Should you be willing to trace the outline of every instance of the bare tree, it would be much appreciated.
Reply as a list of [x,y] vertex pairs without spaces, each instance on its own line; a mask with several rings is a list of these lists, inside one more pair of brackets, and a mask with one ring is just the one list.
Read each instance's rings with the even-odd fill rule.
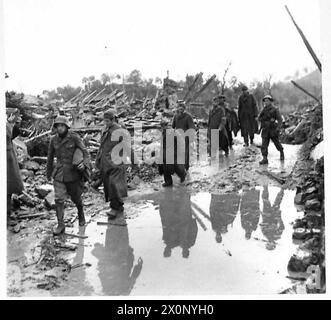
[[226,88],[226,76],[229,70],[232,63],[231,61],[230,61],[227,67],[224,71],[224,72],[221,83],[221,94],[224,94],[224,92]]
[[264,93],[272,95],[271,94],[272,81],[273,75],[271,74],[269,74],[266,76],[265,77],[263,85]]

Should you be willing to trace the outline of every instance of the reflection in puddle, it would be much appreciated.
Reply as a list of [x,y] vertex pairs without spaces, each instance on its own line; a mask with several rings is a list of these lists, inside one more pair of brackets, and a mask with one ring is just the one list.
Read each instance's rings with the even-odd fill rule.
[[261,230],[263,234],[268,241],[266,245],[266,249],[273,250],[276,246],[277,241],[280,239],[285,227],[282,220],[280,207],[284,194],[284,190],[282,189],[278,192],[275,200],[273,205],[271,207],[271,201],[270,203],[269,196],[268,188],[269,187],[265,186],[262,193],[263,207],[262,215]]
[[231,194],[211,194],[210,207],[209,206],[210,219],[212,228],[216,235],[216,242],[221,244],[222,240],[222,236],[228,232],[228,227],[232,225],[235,219],[239,209],[240,197],[238,193]]
[[292,241],[292,228],[290,224],[299,215],[293,203],[294,191],[285,190],[275,187],[264,186],[249,190],[243,190],[237,193],[221,194],[200,193],[192,195],[183,187],[166,189],[161,192],[155,193],[132,205],[133,209],[141,212],[134,219],[127,219],[128,226],[97,226],[95,221],[86,227],[86,234],[90,237],[84,241],[91,247],[79,247],[77,255],[85,248],[85,262],[91,262],[92,266],[77,274],[81,279],[74,284],[71,280],[75,275],[75,271],[70,274],[67,287],[61,288],[57,294],[66,295],[82,294],[117,295],[162,295],[269,294],[277,293],[291,285],[290,280],[286,278],[288,260],[296,248]]
[[164,193],[164,198],[159,199],[159,212],[161,219],[163,234],[162,239],[165,245],[164,251],[163,253],[164,257],[170,257],[173,249],[177,247],[181,248],[183,258],[188,258],[189,256],[190,248],[195,244],[198,230],[197,221],[192,214],[191,207],[190,194],[183,189],[181,192],[174,193],[171,189],[166,189]]
[[100,279],[104,295],[128,295],[132,289],[142,269],[142,260],[140,257],[135,265],[134,262],[134,256],[132,247],[129,244],[128,226],[123,226],[119,227],[114,225],[108,225],[106,231],[104,244],[96,243],[92,253],[98,260],[97,265],[97,271]]

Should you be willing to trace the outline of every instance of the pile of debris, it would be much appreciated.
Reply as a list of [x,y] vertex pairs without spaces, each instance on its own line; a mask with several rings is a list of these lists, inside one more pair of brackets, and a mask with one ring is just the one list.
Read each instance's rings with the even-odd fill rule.
[[[297,219],[293,226],[294,229],[293,236],[294,241],[300,242],[297,252],[291,258],[288,264],[288,270],[293,273],[304,273],[308,280],[306,287],[308,292],[313,293],[320,293],[325,292],[325,229],[324,190],[324,157],[322,157],[315,163],[315,168],[303,176],[301,183],[297,188],[297,193],[295,198],[295,202],[298,206],[302,207],[304,211],[304,215],[302,219]],[[310,282],[315,271],[316,273],[315,283]]]
[[[305,142],[310,136],[316,135],[322,132],[323,123],[322,122],[322,104],[316,104],[309,107],[301,112],[298,111],[286,116],[283,125],[284,130],[282,131],[280,139],[283,143],[290,144],[301,144]],[[323,137],[321,134],[321,141]]]
[[[14,228],[12,231],[19,232],[19,229],[15,226],[20,224],[18,222],[26,219],[37,218],[41,219],[45,218],[49,218],[49,214],[48,210],[54,209],[55,205],[54,193],[53,186],[46,181],[45,174],[46,170],[43,158],[35,158],[34,159],[23,162],[21,172],[25,190],[19,195],[13,195],[13,210],[11,223],[13,224]],[[42,162],[39,160],[42,159]]]

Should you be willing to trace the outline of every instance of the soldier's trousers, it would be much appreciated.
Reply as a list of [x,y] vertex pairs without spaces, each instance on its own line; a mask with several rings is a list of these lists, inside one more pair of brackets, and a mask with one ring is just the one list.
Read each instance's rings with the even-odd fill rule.
[[244,139],[244,143],[247,144],[249,143],[249,137],[251,142],[254,140],[254,133],[250,134],[250,136],[247,132],[243,137]]
[[228,126],[226,126],[226,129],[228,137],[229,146],[231,147],[233,145],[233,141],[232,132]]
[[262,137],[262,142],[261,151],[263,156],[266,157],[267,157],[268,153],[268,148],[270,141],[271,140],[274,144],[276,148],[278,151],[282,151],[283,149],[283,148],[279,140],[279,136],[278,135],[276,136],[270,136]]
[[80,180],[75,181],[71,182],[62,182],[54,180],[54,185],[55,201],[64,203],[65,200],[67,195],[68,194],[73,202],[74,202],[76,206],[81,206],[82,204],[82,200],[81,196],[83,191],[83,182]]

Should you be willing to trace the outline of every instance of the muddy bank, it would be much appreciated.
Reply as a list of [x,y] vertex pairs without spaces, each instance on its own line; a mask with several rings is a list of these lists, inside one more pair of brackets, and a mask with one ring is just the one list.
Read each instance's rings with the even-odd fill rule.
[[326,293],[325,280],[325,231],[324,182],[324,156],[314,157],[312,152],[319,142],[314,136],[302,146],[298,155],[298,160],[295,165],[290,184],[296,187],[296,195],[294,201],[298,208],[304,212],[303,217],[296,220],[293,226],[293,239],[299,246],[297,250],[293,254],[288,264],[288,269],[294,279],[300,279],[301,283],[294,286],[283,293],[297,293],[298,290],[308,293]]

